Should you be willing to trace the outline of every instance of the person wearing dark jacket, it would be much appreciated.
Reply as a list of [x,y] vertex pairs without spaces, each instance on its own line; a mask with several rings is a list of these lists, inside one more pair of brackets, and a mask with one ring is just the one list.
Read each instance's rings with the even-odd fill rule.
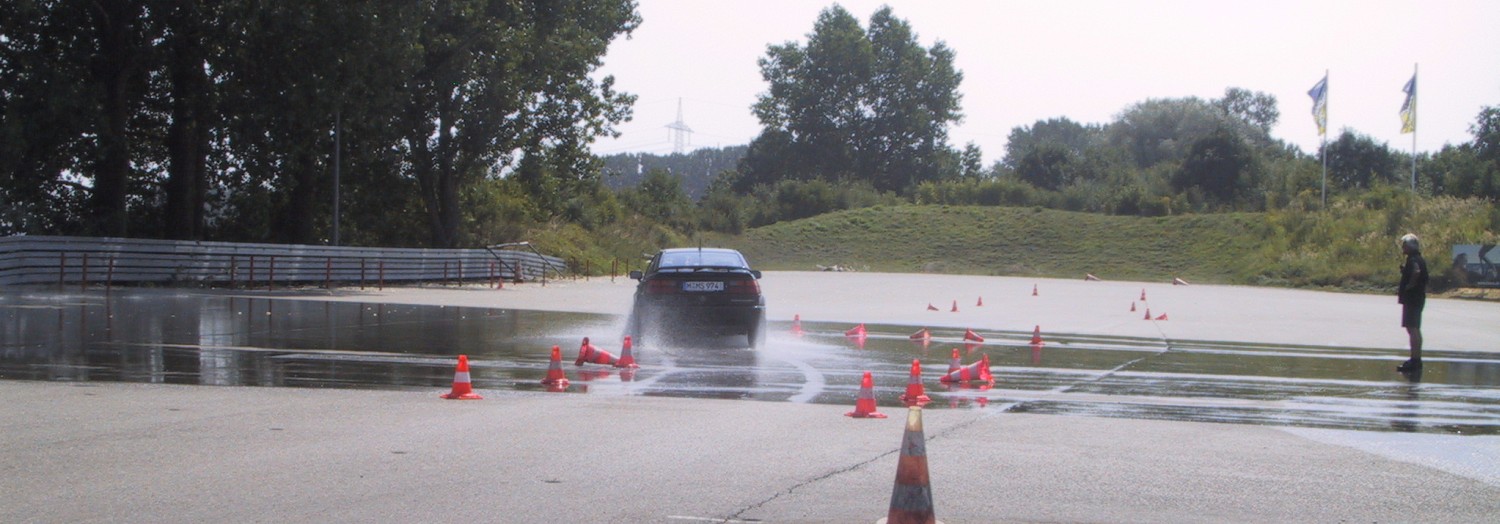
[[1425,303],[1428,278],[1428,268],[1420,250],[1420,241],[1415,234],[1406,234],[1400,238],[1399,245],[1406,258],[1401,268],[1401,277],[1398,289],[1398,301],[1402,306],[1402,326],[1408,331],[1410,347],[1410,358],[1398,367],[1398,371],[1408,372],[1417,370],[1422,367],[1421,353],[1423,341],[1421,330],[1421,319]]

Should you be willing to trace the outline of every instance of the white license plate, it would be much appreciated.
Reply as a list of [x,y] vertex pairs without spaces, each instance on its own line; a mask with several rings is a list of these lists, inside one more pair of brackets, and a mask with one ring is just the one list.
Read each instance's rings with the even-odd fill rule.
[[725,290],[724,282],[718,281],[688,281],[683,283],[683,292],[719,292]]

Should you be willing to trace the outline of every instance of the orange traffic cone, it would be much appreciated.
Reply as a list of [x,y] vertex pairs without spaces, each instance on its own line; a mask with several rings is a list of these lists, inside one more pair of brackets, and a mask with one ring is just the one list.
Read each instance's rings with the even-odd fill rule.
[[939,311],[939,308],[930,303],[929,303],[927,307],[928,312],[929,311]]
[[614,355],[591,344],[590,339],[585,337],[580,348],[578,357],[575,361],[575,366],[581,366],[585,363],[592,363],[613,366],[617,360]]
[[966,329],[963,339],[967,341],[982,343],[985,341],[984,337],[980,336],[971,329]]
[[561,353],[560,346],[553,346],[548,370],[545,378],[540,382],[543,384],[560,388],[566,388],[569,383],[561,366]]
[[954,372],[962,367],[960,353],[958,348],[953,348],[948,369],[945,375]]
[[961,384],[968,383],[972,381],[985,382],[993,382],[993,377],[989,369],[989,362],[987,354],[983,355],[981,360],[968,366],[964,366],[943,376],[940,381],[946,383],[956,383]]
[[983,300],[981,295],[977,300],[976,307],[982,307],[983,305]]
[[794,319],[793,324],[791,329],[792,333],[796,336],[803,336],[804,332],[800,320],[800,314],[796,314],[798,315],[794,315]]
[[483,397],[473,392],[472,387],[468,362],[466,355],[459,355],[455,375],[450,393],[440,395],[441,398],[448,399],[471,400],[483,399]]
[[956,300],[954,300],[952,304],[952,308],[951,308],[950,312],[959,312],[959,308],[958,308]]
[[888,524],[931,524],[936,523],[926,453],[921,407],[910,407],[899,454],[898,465],[888,515],[883,521]]
[[865,371],[862,380],[856,403],[855,411],[846,413],[845,416],[857,418],[886,418],[886,415],[876,411],[876,402],[873,391],[873,386],[872,375],[870,371]]
[[614,364],[615,367],[633,369],[640,368],[634,359],[632,350],[633,344],[631,336],[627,335],[623,338],[622,347],[622,352],[619,358]]
[[1131,312],[1136,312],[1137,310],[1135,301],[1132,301],[1132,303],[1130,309]]
[[1143,287],[1141,293],[1140,297],[1140,301],[1144,302],[1147,301],[1146,295],[1146,291]]
[[1145,310],[1144,316],[1143,320],[1150,320],[1152,319],[1149,308],[1148,306]]
[[1032,295],[1033,296],[1039,296],[1038,291],[1037,285],[1035,283],[1034,285]]
[[1039,325],[1034,328],[1034,331],[1030,343],[1030,344],[1034,346],[1040,346],[1044,344],[1044,342],[1041,336],[1040,331]]
[[930,402],[930,397],[925,394],[925,389],[922,383],[920,363],[919,359],[914,359],[912,365],[908,383],[905,393],[901,396],[901,400],[909,406],[915,405],[919,406]]
[[1163,321],[1167,321],[1168,317],[1166,313],[1163,313],[1154,320]]
[[846,331],[845,334],[848,337],[855,337],[862,338],[866,336],[866,329],[863,323]]
[[909,336],[909,339],[913,340],[922,341],[931,341],[931,336],[930,332],[927,328],[923,328]]

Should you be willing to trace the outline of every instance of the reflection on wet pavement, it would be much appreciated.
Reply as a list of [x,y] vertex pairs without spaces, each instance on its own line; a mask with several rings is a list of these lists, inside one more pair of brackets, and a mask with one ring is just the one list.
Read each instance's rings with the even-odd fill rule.
[[[1419,377],[1394,372],[1403,352],[1357,348],[1284,346],[1049,334],[1043,347],[1029,346],[1030,332],[985,333],[986,344],[965,344],[962,330],[933,330],[930,344],[911,341],[909,326],[867,326],[867,339],[845,338],[847,326],[804,322],[801,337],[775,324],[767,348],[760,351],[739,350],[742,340],[704,340],[687,347],[638,346],[633,354],[642,367],[632,371],[572,362],[583,336],[618,356],[621,319],[609,316],[497,309],[372,304],[308,300],[296,294],[244,294],[137,289],[106,293],[0,292],[0,380],[107,381],[244,386],[383,388],[444,391],[451,385],[456,354],[468,354],[475,389],[541,392],[552,345],[561,346],[571,393],[853,404],[863,371],[874,372],[876,397],[882,405],[899,406],[912,358],[923,360],[925,386],[935,408],[982,408],[1023,412],[1287,426],[1459,434],[1500,434],[1500,355],[1427,350],[1427,367]],[[988,354],[996,379],[993,388],[951,388],[937,382],[955,348],[966,365]]]

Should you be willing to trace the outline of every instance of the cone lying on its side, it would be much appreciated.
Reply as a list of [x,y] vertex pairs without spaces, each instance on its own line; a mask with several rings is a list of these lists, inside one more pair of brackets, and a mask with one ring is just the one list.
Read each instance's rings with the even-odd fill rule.
[[1097,276],[1090,274],[1086,274],[1085,279],[1085,281],[1100,281],[1100,280]]
[[442,398],[447,399],[474,400],[484,398],[473,391],[468,363],[466,355],[459,355],[451,392],[439,396]]
[[932,339],[930,332],[927,328],[923,328],[909,336],[909,339],[919,341],[928,341]]
[[989,366],[989,360],[987,354],[981,356],[981,360],[970,365],[961,367],[957,370],[953,371],[942,377],[941,382],[948,383],[964,384],[972,382],[993,383],[993,376],[990,371]]
[[621,354],[619,358],[614,364],[615,367],[633,369],[640,368],[634,359],[632,350],[633,346],[632,337],[627,335],[623,338]]
[[1186,281],[1180,278],[1174,278],[1172,284],[1176,285],[1186,286],[1190,284]]
[[919,406],[930,402],[930,397],[925,394],[925,389],[921,380],[921,369],[919,359],[914,359],[912,363],[908,384],[905,393],[899,398],[909,406],[915,405]]
[[930,311],[939,311],[939,308],[930,303],[927,306],[927,310]]
[[1040,346],[1045,344],[1041,336],[1040,331],[1039,324],[1034,329],[1034,331],[1029,345],[1036,346]]
[[580,347],[579,354],[575,362],[575,366],[581,366],[585,363],[589,363],[614,366],[617,360],[614,355],[591,344],[590,339],[585,337]]
[[926,452],[921,407],[910,407],[898,459],[898,465],[888,515],[884,521],[888,524],[931,524],[936,522]]
[[981,336],[975,332],[971,329],[966,329],[963,339],[967,341],[982,343],[986,340]]
[[876,402],[873,391],[873,386],[872,375],[870,371],[865,371],[863,376],[854,411],[846,413],[845,416],[856,418],[886,418],[886,415],[876,411]]
[[1155,320],[1162,321],[1167,321],[1168,317],[1166,313],[1164,313],[1159,316],[1155,318]]
[[558,387],[566,387],[569,383],[561,366],[561,352],[560,347],[555,345],[552,349],[549,366],[546,377],[540,382],[543,384]]
[[845,334],[848,337],[859,337],[861,338],[866,336],[866,329],[863,323],[846,331]]

